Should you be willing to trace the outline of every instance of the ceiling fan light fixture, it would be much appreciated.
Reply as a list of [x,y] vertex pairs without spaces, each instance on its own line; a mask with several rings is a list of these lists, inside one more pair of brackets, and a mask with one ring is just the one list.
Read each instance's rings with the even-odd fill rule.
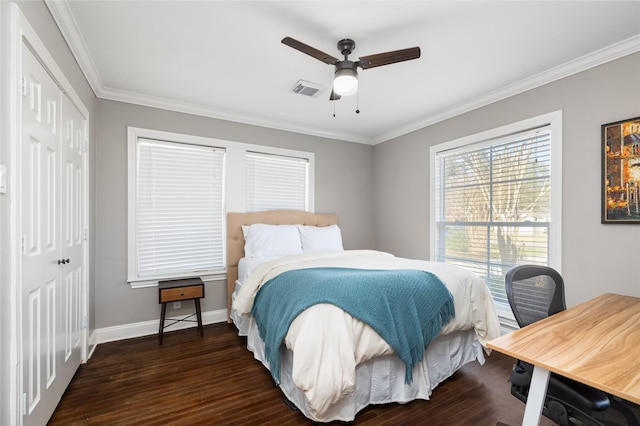
[[420,58],[420,48],[416,47],[391,51],[372,55],[361,56],[356,63],[348,59],[355,48],[355,42],[351,39],[343,39],[337,42],[337,48],[344,57],[344,61],[290,37],[284,37],[280,42],[314,58],[328,65],[334,65],[335,69],[333,89],[329,98],[330,101],[335,101],[341,98],[341,96],[347,96],[355,94],[358,90],[358,77],[357,68],[366,69],[387,65]]
[[352,95],[356,93],[358,89],[358,83],[357,72],[355,68],[348,67],[350,68],[346,68],[336,69],[333,87],[335,93],[341,96],[348,96]]

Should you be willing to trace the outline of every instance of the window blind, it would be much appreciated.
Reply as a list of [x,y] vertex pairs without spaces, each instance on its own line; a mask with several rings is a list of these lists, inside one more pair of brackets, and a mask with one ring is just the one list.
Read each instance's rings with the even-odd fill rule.
[[454,150],[437,153],[435,165],[436,260],[461,266],[475,272],[486,280],[496,303],[508,304],[504,287],[504,276],[512,266],[526,263],[548,265],[549,257],[551,142],[551,129],[547,126],[494,140],[471,145]]
[[224,149],[139,138],[137,146],[137,185],[136,228],[137,268],[138,277],[171,276],[224,269],[223,239]]
[[308,159],[252,152],[247,152],[246,159],[246,210],[249,212],[278,209],[308,210]]

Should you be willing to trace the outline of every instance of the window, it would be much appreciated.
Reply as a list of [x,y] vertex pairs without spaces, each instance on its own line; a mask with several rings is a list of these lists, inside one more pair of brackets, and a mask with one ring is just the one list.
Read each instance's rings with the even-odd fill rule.
[[269,209],[296,209],[313,211],[313,175],[314,157],[312,153],[129,127],[128,133],[128,280],[133,288],[155,286],[158,280],[198,275],[205,280],[225,279],[226,260],[225,233],[227,211],[253,211]]
[[483,278],[489,287],[500,314],[509,319],[511,315],[505,291],[504,278],[507,271],[515,265],[528,263],[559,267],[560,215],[560,129],[561,113],[555,113],[471,137],[432,147],[432,226],[434,241],[431,252],[434,260],[457,265],[473,271]]
[[183,274],[204,273],[223,269],[223,235],[222,231],[224,198],[224,150],[211,147],[139,138],[137,144],[137,163],[135,205],[135,277],[140,278],[169,277]]
[[248,152],[246,156],[246,193],[247,203],[246,210],[250,212],[279,209],[307,210],[308,206],[307,188],[308,174],[308,159],[252,152]]

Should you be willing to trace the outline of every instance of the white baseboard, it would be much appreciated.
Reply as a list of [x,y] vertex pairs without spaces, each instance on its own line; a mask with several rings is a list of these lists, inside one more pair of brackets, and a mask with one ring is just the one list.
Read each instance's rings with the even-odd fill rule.
[[94,330],[92,334],[90,335],[88,343],[87,360],[92,356],[97,346],[97,330]]
[[[94,341],[95,345],[103,343],[131,338],[139,337],[158,333],[159,325],[159,320],[147,321],[97,329],[91,336],[96,336]],[[223,310],[210,311],[202,313],[202,320],[203,324],[209,324],[223,322],[227,322],[227,312],[224,308]],[[179,330],[198,326],[197,323],[182,321],[168,327],[167,331]],[[176,320],[181,317],[176,318],[165,318],[165,325],[171,320]],[[96,349],[94,345],[92,352]]]

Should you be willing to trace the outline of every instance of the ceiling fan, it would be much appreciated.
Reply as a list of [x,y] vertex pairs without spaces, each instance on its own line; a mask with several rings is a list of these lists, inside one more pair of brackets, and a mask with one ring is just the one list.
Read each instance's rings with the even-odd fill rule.
[[376,67],[419,58],[420,56],[420,47],[415,47],[360,57],[356,62],[349,60],[348,57],[355,49],[355,42],[351,39],[346,38],[337,42],[337,48],[344,57],[343,61],[317,49],[290,37],[284,37],[281,42],[286,45],[291,47],[317,59],[329,65],[335,65],[335,76],[332,91],[330,96],[330,100],[338,100],[343,96],[347,96],[355,94],[358,88],[357,71],[358,67],[364,70]]

